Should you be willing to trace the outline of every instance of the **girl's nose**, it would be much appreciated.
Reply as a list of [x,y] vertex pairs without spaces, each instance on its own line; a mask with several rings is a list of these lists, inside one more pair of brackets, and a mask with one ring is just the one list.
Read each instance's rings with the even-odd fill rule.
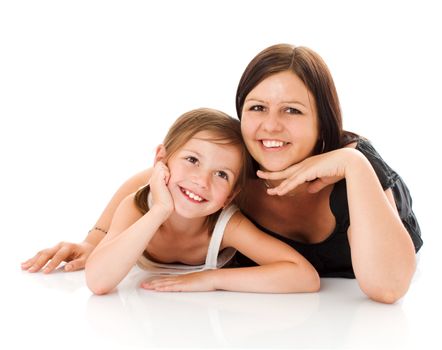
[[192,177],[192,182],[202,188],[208,188],[209,186],[210,179],[210,175],[207,171],[201,170],[200,169],[194,173]]

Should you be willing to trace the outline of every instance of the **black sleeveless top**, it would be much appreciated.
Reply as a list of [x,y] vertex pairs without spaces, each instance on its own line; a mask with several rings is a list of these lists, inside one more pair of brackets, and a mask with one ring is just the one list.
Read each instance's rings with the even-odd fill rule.
[[[351,260],[350,247],[347,235],[350,222],[345,178],[335,184],[330,196],[330,207],[336,221],[336,227],[329,237],[322,242],[311,244],[294,241],[269,230],[261,226],[249,217],[252,222],[263,231],[290,245],[306,258],[315,268],[321,277],[334,277],[355,278]],[[416,252],[420,249],[423,243],[419,226],[416,217],[412,210],[412,200],[408,188],[400,176],[388,166],[368,140],[359,137],[356,149],[366,156],[374,169],[384,190],[391,188],[401,220],[409,233],[415,247]],[[252,266],[257,264],[241,254],[237,253],[235,266]]]

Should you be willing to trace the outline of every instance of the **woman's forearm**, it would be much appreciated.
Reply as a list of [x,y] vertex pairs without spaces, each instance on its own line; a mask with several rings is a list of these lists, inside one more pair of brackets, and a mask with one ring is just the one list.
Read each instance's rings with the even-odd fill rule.
[[210,271],[215,289],[244,292],[278,293],[315,292],[320,290],[320,282],[319,275],[313,267],[306,267],[290,262],[277,262],[271,264],[253,267],[235,268],[224,268]]
[[142,254],[144,250],[153,236],[165,220],[166,216],[164,212],[156,210],[155,206],[152,209],[132,225],[121,233],[107,241],[102,241],[92,253],[87,261],[85,270],[87,285],[95,294],[104,294],[109,292],[117,286],[135,264],[138,259]]
[[350,230],[349,234],[354,272],[362,289],[370,298],[383,302],[393,302],[403,296],[407,290],[415,269],[415,254],[413,245],[410,237],[399,217],[396,210],[389,201],[386,194],[383,190],[372,167],[364,156],[354,156],[346,169],[347,192],[350,217]]
[[[149,177],[151,173],[151,169],[147,169],[133,176],[124,182],[120,187],[115,193],[101,214],[96,223],[92,229],[84,240],[85,241],[92,244],[96,246],[101,240],[105,236],[105,232],[99,231],[102,230],[106,232],[108,231],[114,214],[122,200],[132,193],[136,191],[142,186],[146,184]],[[96,227],[97,228],[101,229],[96,231]]]

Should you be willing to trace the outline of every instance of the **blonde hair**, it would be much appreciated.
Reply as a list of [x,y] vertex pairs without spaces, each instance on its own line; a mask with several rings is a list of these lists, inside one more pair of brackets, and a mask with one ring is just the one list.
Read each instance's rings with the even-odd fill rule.
[[[236,146],[241,150],[242,164],[239,175],[231,192],[237,194],[244,187],[247,180],[250,176],[252,167],[252,162],[242,138],[240,124],[239,120],[235,119],[220,111],[214,109],[204,108],[199,108],[185,113],[178,118],[170,128],[163,142],[166,152],[165,163],[176,152],[198,133],[204,131],[208,131],[214,136],[205,140],[219,144]],[[143,215],[149,210],[147,198],[149,191],[149,184],[137,191],[134,202]],[[207,223],[211,233],[221,210],[208,216]]]

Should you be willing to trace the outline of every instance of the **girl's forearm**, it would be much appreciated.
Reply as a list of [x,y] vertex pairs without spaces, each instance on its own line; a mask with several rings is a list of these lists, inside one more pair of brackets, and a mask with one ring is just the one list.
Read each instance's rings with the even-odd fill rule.
[[373,169],[366,158],[361,155],[353,158],[346,171],[347,192],[351,226],[350,239],[353,265],[357,279],[363,291],[370,297],[376,300],[386,302],[393,302],[402,296],[407,290],[415,269],[415,253],[411,239],[395,210],[392,206],[381,186]]
[[232,291],[245,292],[276,293],[316,292],[320,290],[320,282],[319,275],[313,267],[309,266],[303,266],[290,262],[277,262],[271,264],[253,267],[235,268],[226,268],[210,271],[213,285],[215,289]]
[[104,294],[109,292],[117,286],[135,264],[138,259],[142,254],[144,250],[155,233],[165,220],[165,213],[153,207],[152,209],[136,222],[120,234],[106,242],[104,241],[93,251],[86,264],[85,270],[87,285],[95,294]]

